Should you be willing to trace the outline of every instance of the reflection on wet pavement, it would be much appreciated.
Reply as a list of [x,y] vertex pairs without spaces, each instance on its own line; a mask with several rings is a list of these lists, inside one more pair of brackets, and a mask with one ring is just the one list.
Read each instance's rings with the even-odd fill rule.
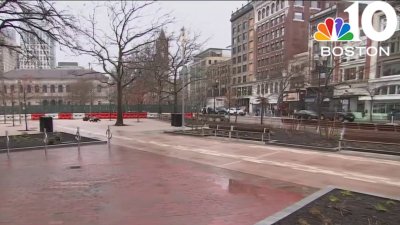
[[116,146],[109,152],[106,145],[82,146],[80,159],[75,148],[54,149],[49,151],[47,160],[41,151],[13,153],[11,162],[0,154],[0,224],[64,224],[99,224],[110,225],[114,224],[163,225],[203,225],[252,224],[282,209],[314,191],[305,187],[195,163]]

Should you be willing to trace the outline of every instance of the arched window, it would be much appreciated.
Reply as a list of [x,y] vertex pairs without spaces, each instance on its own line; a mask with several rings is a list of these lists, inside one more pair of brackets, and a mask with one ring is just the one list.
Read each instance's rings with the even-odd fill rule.
[[39,93],[40,91],[39,85],[35,85],[35,93]]
[[50,91],[51,93],[55,93],[55,85],[51,85],[50,87]]
[[42,91],[43,93],[47,93],[48,92],[47,87],[47,85],[43,85],[42,87]]
[[55,100],[51,100],[50,103],[50,105],[56,105],[56,101]]
[[43,104],[42,102],[43,105],[48,105],[48,103],[49,105],[48,100],[43,100]]
[[262,19],[264,19],[266,15],[266,11],[264,7],[262,10]]
[[4,93],[7,93],[7,86],[5,84],[3,88]]
[[31,93],[32,91],[31,85],[27,85],[27,93]]
[[279,9],[279,0],[277,0],[276,5],[276,11],[280,10]]
[[281,2],[281,9],[283,9],[285,5],[285,1],[283,0]]
[[270,10],[269,6],[267,6],[266,11],[266,16],[268,17],[269,16],[269,12]]
[[261,11],[258,11],[258,20],[261,20]]
[[10,88],[11,93],[13,93],[15,88],[15,86],[13,85],[11,85]]
[[66,92],[70,92],[70,85],[66,85]]
[[58,92],[61,93],[63,92],[63,86],[62,85],[58,85]]
[[275,9],[275,5],[274,2],[271,6],[271,14],[273,14]]
[[97,85],[97,91],[99,94],[102,90],[102,86],[101,85]]
[[63,103],[63,101],[62,100],[58,100],[58,105],[62,105]]

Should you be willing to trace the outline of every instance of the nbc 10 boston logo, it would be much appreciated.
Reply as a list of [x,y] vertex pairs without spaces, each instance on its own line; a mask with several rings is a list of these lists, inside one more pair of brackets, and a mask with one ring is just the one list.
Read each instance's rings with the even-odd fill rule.
[[[392,37],[395,32],[398,25],[397,22],[397,17],[395,9],[388,3],[380,1],[376,1],[367,5],[361,16],[361,25],[365,35],[367,37],[373,41],[380,42],[385,41]],[[360,42],[360,30],[359,26],[360,22],[359,11],[360,6],[359,2],[355,2],[344,11],[350,16],[348,22],[346,22],[341,18],[326,18],[324,22],[318,24],[317,31],[314,35],[314,40],[322,42]],[[367,47],[363,46],[355,47],[346,46],[348,47],[337,46],[333,47],[325,46],[321,46],[321,56],[341,56],[343,55],[351,57],[355,55],[384,56],[382,55],[390,56],[390,50],[389,46],[385,47],[380,46],[379,48],[372,46]],[[379,12],[386,17],[386,26],[381,30],[374,29],[373,20],[374,14]]]

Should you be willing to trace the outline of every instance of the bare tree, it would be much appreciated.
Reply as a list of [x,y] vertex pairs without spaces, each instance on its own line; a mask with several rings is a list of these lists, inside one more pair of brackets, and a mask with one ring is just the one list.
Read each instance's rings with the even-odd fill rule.
[[184,28],[181,29],[181,34],[177,36],[172,34],[169,38],[169,42],[168,59],[169,63],[168,78],[165,82],[172,88],[168,89],[162,91],[165,93],[173,97],[173,112],[176,113],[178,112],[178,95],[188,84],[192,82],[196,82],[198,80],[190,80],[184,81],[179,77],[181,69],[185,66],[188,61],[193,58],[203,44],[199,42],[199,35],[192,34],[186,34]]
[[[66,32],[74,28],[75,18],[65,10],[58,10],[55,6],[55,2],[46,0],[28,1],[2,0],[0,4],[0,33],[6,37],[11,38],[9,31],[13,31],[19,34],[22,40],[22,44],[26,43],[26,38],[33,37],[37,39],[41,43],[46,43],[43,33],[47,36],[56,41],[65,40],[69,40],[73,37]],[[0,40],[0,46],[22,53],[29,57],[35,57],[36,53],[30,51],[22,52],[20,46]]]
[[[106,83],[115,84],[117,92],[117,118],[115,126],[123,126],[123,89],[132,83],[140,76],[143,71],[146,57],[143,57],[142,51],[149,44],[154,43],[155,39],[155,35],[162,27],[171,22],[171,20],[167,14],[157,14],[156,20],[144,15],[145,11],[154,3],[152,2],[120,1],[118,2],[107,2],[95,8],[88,18],[82,18],[87,22],[88,26],[82,26],[76,29],[76,35],[83,41],[80,43],[69,43],[68,45],[73,51],[94,57],[102,67],[104,73],[112,79]],[[109,30],[105,30],[100,28],[97,22],[97,10],[105,10],[107,14],[101,13],[102,17],[106,16],[109,22],[108,26]]]
[[67,98],[71,103],[80,105],[84,105],[88,103],[91,103],[92,99],[93,92],[95,87],[92,81],[84,79],[80,79],[76,81],[70,84],[69,83],[69,88]]

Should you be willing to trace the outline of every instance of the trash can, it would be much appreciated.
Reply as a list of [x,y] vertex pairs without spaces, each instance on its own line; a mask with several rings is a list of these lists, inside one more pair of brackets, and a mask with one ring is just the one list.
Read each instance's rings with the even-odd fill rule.
[[171,113],[171,126],[177,127],[181,127],[182,125],[182,114],[178,113]]
[[53,132],[53,118],[51,117],[40,117],[40,132],[44,132],[44,128],[46,128],[46,132]]

